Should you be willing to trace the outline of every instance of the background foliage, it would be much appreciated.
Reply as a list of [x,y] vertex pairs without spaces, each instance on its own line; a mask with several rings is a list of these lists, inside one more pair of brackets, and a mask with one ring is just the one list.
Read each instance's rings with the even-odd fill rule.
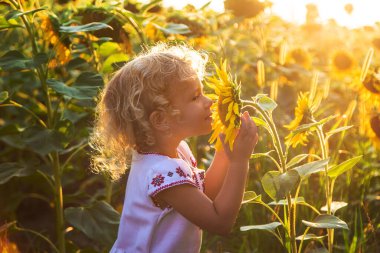
[[[379,209],[380,87],[379,64],[380,36],[380,24],[351,30],[338,25],[332,20],[327,24],[319,24],[311,11],[305,24],[296,25],[264,12],[271,5],[253,1],[226,1],[226,13],[215,13],[206,5],[199,9],[189,6],[182,10],[165,9],[158,0],[147,4],[125,0],[123,5],[116,1],[24,1],[9,0],[0,2],[0,126],[0,249],[7,252],[106,252],[111,247],[116,235],[127,176],[112,184],[106,176],[92,174],[89,170],[89,158],[91,150],[87,142],[91,130],[97,93],[109,79],[113,72],[147,45],[160,41],[171,43],[185,42],[209,53],[211,60],[228,59],[230,72],[236,75],[242,86],[242,97],[248,99],[258,93],[267,93],[278,105],[272,115],[282,140],[288,132],[284,126],[292,122],[299,92],[309,92],[314,79],[323,99],[315,115],[322,119],[335,114],[334,120],[327,123],[327,127],[333,129],[339,125],[354,126],[333,136],[329,141],[330,158],[335,165],[354,156],[363,156],[355,166],[336,180],[333,197],[349,204],[337,212],[347,224],[350,230],[336,230],[334,252],[377,252],[379,248]],[[240,226],[268,223],[276,218],[262,206],[246,204],[242,208],[235,228],[231,235],[224,238],[205,232],[201,252],[281,252],[285,249],[270,233],[253,230],[241,233]],[[302,181],[301,196],[319,210],[326,202],[322,175],[314,174]],[[265,204],[271,201],[259,180],[274,167],[269,159],[252,159],[248,190],[260,193]],[[188,140],[202,168],[208,166],[213,152],[207,144],[207,136]],[[317,138],[311,134],[307,143],[289,149],[289,156],[300,154],[321,155]],[[260,140],[255,152],[264,153],[274,148],[269,135],[260,127]],[[370,47],[374,52],[367,75],[363,79],[362,67]],[[298,215],[305,220],[312,220],[313,215],[310,209],[299,206]],[[305,241],[304,252],[315,251],[320,244],[317,240]],[[297,231],[303,231],[305,226],[299,219],[296,224]],[[314,234],[323,236],[323,229],[313,229]],[[281,206],[275,206],[274,210],[280,214]]]

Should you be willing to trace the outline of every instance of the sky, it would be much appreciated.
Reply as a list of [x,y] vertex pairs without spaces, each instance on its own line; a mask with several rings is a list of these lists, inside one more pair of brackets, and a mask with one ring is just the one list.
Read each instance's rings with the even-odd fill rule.
[[[300,23],[298,24],[304,23],[306,11],[305,5],[309,3],[317,4],[321,22],[325,23],[328,19],[333,18],[341,25],[353,28],[365,25],[373,25],[376,21],[380,21],[380,1],[376,0],[296,0],[270,0],[273,4],[272,10],[274,14],[278,15],[284,19],[291,22]],[[190,3],[196,7],[200,7],[211,0],[163,0],[164,6],[172,6],[179,9],[186,5],[188,3]],[[218,11],[224,11],[224,0],[212,0],[210,6],[212,8]],[[343,7],[348,3],[352,4],[354,8],[351,15],[347,14]]]

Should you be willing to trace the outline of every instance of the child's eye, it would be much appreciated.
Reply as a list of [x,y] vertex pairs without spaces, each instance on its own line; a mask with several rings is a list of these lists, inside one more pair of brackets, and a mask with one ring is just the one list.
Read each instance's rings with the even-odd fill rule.
[[192,100],[195,101],[196,100],[201,96],[199,95],[195,96],[194,96]]

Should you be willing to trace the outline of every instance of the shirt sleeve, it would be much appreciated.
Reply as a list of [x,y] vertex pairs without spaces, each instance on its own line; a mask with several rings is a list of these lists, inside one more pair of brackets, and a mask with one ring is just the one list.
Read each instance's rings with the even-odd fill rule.
[[183,184],[189,184],[198,187],[193,172],[186,162],[180,160],[174,159],[169,159],[156,164],[149,170],[148,177],[148,194],[154,201],[154,197],[160,192],[171,187]]

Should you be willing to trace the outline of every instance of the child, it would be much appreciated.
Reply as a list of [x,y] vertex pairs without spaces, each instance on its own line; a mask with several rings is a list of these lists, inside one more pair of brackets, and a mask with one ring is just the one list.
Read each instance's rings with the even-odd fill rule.
[[[241,117],[241,126],[232,151],[225,144],[222,151],[217,151],[210,167],[206,172],[197,168],[196,161],[184,139],[193,136],[210,134],[212,121],[210,108],[213,102],[203,94],[201,82],[207,57],[185,46],[167,46],[161,43],[129,62],[119,70],[104,89],[98,108],[97,119],[92,144],[102,155],[93,160],[94,169],[106,166],[112,178],[117,178],[126,170],[126,163],[131,165],[117,239],[110,251],[114,253],[129,252],[151,252],[158,253],[181,252],[199,252],[201,244],[201,228],[222,235],[228,234],[236,219],[241,203],[248,170],[248,162],[253,149],[257,142],[257,128],[246,111]],[[126,157],[132,157],[130,162]]]

